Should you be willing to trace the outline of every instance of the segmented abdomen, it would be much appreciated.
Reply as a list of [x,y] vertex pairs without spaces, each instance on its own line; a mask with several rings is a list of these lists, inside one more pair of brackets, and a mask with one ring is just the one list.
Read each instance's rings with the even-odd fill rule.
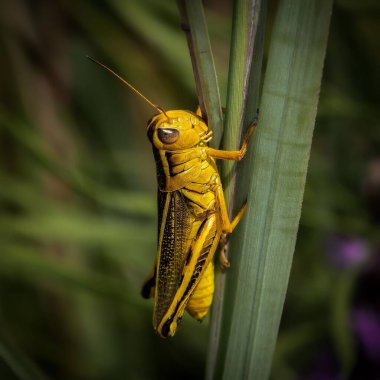
[[204,319],[211,305],[213,297],[214,291],[214,265],[212,260],[206,268],[200,281],[194,291],[187,305],[187,310],[191,316],[200,321]]

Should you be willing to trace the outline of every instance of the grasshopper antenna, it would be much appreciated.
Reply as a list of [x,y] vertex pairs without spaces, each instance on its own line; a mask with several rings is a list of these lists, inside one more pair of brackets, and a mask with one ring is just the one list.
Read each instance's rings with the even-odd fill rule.
[[161,113],[167,118],[169,119],[169,118],[164,110],[160,107],[156,105],[152,102],[133,86],[126,80],[119,75],[107,66],[106,65],[87,55],[86,58],[87,58],[92,61],[96,64],[109,72],[113,75],[123,83],[128,86],[131,90],[137,94],[142,98],[149,104]]

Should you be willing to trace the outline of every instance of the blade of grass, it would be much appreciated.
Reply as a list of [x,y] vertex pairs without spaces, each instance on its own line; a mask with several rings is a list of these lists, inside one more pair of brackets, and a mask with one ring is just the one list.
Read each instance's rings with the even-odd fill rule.
[[217,78],[205,16],[201,0],[182,0],[178,2],[182,18],[182,27],[186,33],[195,79],[198,98],[203,115],[209,127],[213,132],[213,139],[211,145],[216,148],[219,147],[223,130],[223,121],[219,91]]
[[[243,0],[235,2],[233,21],[227,104],[227,114],[223,144],[224,149],[237,149],[241,132],[251,124],[255,116],[258,102],[258,98],[262,60],[263,45],[266,14],[266,1],[247,1]],[[223,351],[219,352],[219,343],[222,332],[221,330],[223,303],[223,297],[225,285],[225,274],[220,273],[216,281],[216,289],[213,303],[211,329],[207,364],[206,375],[207,380],[215,378],[217,357],[223,355]],[[222,173],[226,199],[230,212],[233,208],[233,199],[232,194],[235,180],[232,176],[236,167],[233,163],[223,162]],[[245,181],[236,200],[240,206],[246,200],[250,176],[240,178]],[[239,165],[241,170],[251,161],[249,156]],[[220,376],[219,372],[216,377]]]
[[[228,150],[239,148],[241,134],[248,125],[243,125],[245,120],[246,102],[248,93],[254,46],[261,7],[261,0],[236,0],[234,6],[229,70],[225,127],[222,144],[222,148]],[[229,204],[233,191],[234,183],[235,163],[223,160],[222,167],[222,174],[226,200]],[[253,122],[252,118],[249,122]]]
[[267,68],[261,101],[259,127],[256,133],[252,156],[253,167],[244,174],[252,179],[249,189],[248,211],[240,227],[232,236],[230,246],[231,251],[240,253],[236,261],[231,257],[232,270],[227,273],[226,291],[223,308],[222,333],[217,361],[218,379],[245,378],[268,379],[286,291],[296,239],[315,119],[332,4],[330,0],[304,2],[300,0],[281,0],[272,34]]

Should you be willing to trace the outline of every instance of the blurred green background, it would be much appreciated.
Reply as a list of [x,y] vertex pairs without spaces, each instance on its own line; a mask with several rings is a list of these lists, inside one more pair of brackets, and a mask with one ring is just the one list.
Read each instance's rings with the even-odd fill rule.
[[[125,1],[3,0],[0,4],[0,208],[0,380],[17,379],[24,370],[32,379],[37,367],[50,379],[197,379],[203,377],[208,341],[208,319],[201,324],[186,316],[174,339],[163,340],[156,336],[151,325],[153,303],[140,298],[140,287],[153,262],[156,242],[156,184],[154,163],[144,124],[156,112],[113,78],[84,58],[88,54],[106,63],[124,76],[154,102],[167,109],[195,109],[197,105],[193,75],[185,37],[179,26],[179,16],[176,3],[162,0]],[[320,101],[297,247],[272,372],[273,379],[380,379],[380,259],[380,89],[380,3],[375,0],[337,0],[334,5]],[[204,1],[224,105],[232,14],[232,1]],[[276,0],[269,3],[267,38],[276,12]]]

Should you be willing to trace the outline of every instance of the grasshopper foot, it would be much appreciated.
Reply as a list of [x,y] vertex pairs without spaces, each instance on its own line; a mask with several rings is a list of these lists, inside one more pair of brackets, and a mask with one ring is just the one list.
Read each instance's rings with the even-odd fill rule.
[[226,268],[230,267],[230,265],[229,261],[226,256],[228,241],[227,234],[223,233],[220,240],[221,249],[219,258],[222,269],[226,269]]

